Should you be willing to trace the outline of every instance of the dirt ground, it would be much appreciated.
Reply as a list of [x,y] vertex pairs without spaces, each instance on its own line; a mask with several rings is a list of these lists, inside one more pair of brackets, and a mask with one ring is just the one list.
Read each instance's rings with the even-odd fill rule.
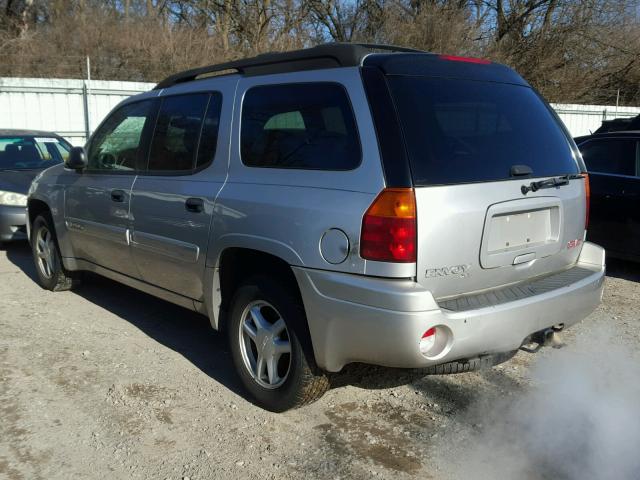
[[[51,293],[38,288],[28,245],[13,244],[0,251],[0,479],[97,478],[189,479],[236,478],[456,478],[455,458],[464,458],[477,446],[478,432],[486,428],[474,405],[518,397],[524,391],[537,388],[528,376],[536,357],[552,356],[556,350],[546,349],[535,356],[521,351],[510,362],[486,371],[447,377],[414,378],[405,372],[380,369],[339,377],[339,385],[313,405],[280,415],[265,412],[246,400],[235,376],[223,337],[211,331],[205,318],[116,283],[93,276],[76,292]],[[590,317],[563,336],[568,345],[595,328],[605,328],[632,352],[640,351],[640,266],[618,262],[609,264],[604,302]]]

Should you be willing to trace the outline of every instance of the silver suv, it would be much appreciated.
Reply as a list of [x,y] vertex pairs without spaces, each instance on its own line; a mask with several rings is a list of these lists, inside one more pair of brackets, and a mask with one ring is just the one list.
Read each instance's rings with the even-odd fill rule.
[[371,45],[331,44],[294,52],[278,53],[187,71],[165,79],[152,91],[126,99],[104,120],[83,149],[74,148],[65,164],[47,170],[33,182],[28,199],[30,236],[40,284],[48,290],[65,290],[77,284],[81,270],[97,273],[209,316],[213,328],[226,332],[239,377],[256,402],[270,410],[281,411],[318,399],[329,387],[330,374],[353,362],[405,368],[423,368],[425,373],[456,373],[503,361],[531,340],[543,343],[544,334],[570,326],[587,316],[601,300],[605,267],[603,248],[584,241],[589,199],[588,178],[577,147],[549,106],[521,77],[507,67],[486,61]]

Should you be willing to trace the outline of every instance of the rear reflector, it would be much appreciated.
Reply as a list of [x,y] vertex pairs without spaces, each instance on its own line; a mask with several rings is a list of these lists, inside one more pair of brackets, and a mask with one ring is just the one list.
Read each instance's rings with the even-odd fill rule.
[[461,62],[479,64],[491,64],[492,62],[488,60],[479,58],[469,57],[464,57],[448,55],[439,55],[438,57],[443,60]]
[[589,224],[590,206],[590,184],[589,175],[586,173],[584,173],[585,185],[586,208],[585,223],[585,230],[587,229]]
[[423,355],[427,355],[432,350],[435,345],[436,337],[436,327],[431,327],[422,335],[419,346],[420,351]]
[[416,211],[414,191],[410,187],[401,189],[384,189],[376,198],[363,217],[362,225],[360,254],[362,258],[370,260],[406,263],[416,262]]
[[421,336],[419,344],[419,350],[422,355],[428,359],[433,360],[444,357],[452,348],[454,340],[451,330],[446,325],[437,325],[426,330]]

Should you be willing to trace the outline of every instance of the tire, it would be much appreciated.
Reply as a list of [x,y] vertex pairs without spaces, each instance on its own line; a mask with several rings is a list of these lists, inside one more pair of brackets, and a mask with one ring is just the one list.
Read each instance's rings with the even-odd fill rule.
[[492,367],[510,360],[518,351],[514,351],[490,355],[486,355],[463,361],[455,361],[429,367],[424,369],[425,375],[441,375],[462,373],[471,372]]
[[227,326],[227,333],[234,364],[243,386],[259,406],[274,412],[281,412],[316,401],[329,389],[329,380],[325,374],[312,368],[307,360],[302,344],[299,337],[302,333],[301,326],[306,326],[306,315],[299,296],[286,287],[284,282],[263,276],[256,276],[243,283],[236,291],[231,303]]
[[42,288],[52,291],[62,291],[69,290],[75,287],[80,283],[77,274],[66,271],[62,263],[56,235],[51,217],[49,213],[43,213],[36,218],[33,223],[32,230],[31,244],[38,283]]

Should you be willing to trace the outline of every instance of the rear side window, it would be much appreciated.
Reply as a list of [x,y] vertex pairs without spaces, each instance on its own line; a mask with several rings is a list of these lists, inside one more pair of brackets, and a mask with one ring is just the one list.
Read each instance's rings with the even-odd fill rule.
[[354,115],[346,92],[341,85],[329,83],[315,83],[262,86],[252,88],[246,93],[243,104],[241,134],[241,154],[243,163],[248,166],[259,167],[328,170],[350,170],[357,167],[361,160],[361,149]]
[[632,139],[613,139],[604,139],[592,140],[580,145],[581,152],[589,172],[594,172],[614,174],[633,176],[636,175],[636,140]]
[[204,116],[209,98],[209,94],[195,94],[193,95],[182,95],[163,98],[160,108],[150,150],[148,167],[149,171],[191,171],[195,165],[197,148]]
[[222,98],[221,94],[217,93],[213,93],[210,97],[201,132],[196,165],[196,168],[201,168],[213,161],[215,155],[218,138],[218,134],[220,121]]
[[533,176],[538,177],[578,173],[578,169],[565,134],[543,101],[528,87],[509,84],[468,80],[411,76],[389,76],[389,82],[405,137],[415,185],[437,185],[501,180],[509,179],[512,165],[528,165],[533,171]]

